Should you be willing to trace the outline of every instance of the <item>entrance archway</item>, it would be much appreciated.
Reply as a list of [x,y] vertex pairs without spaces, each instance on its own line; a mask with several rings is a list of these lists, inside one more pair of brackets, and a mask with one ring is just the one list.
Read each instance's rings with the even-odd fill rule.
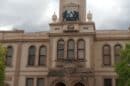
[[86,86],[80,82],[79,82],[74,85],[75,86]]
[[58,84],[57,82],[55,86],[66,86],[64,83],[60,82],[58,82]]

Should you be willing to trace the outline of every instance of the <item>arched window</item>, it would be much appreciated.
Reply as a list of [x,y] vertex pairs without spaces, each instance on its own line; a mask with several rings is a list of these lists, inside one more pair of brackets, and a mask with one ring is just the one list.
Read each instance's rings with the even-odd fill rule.
[[85,41],[81,39],[79,41],[78,39],[77,48],[77,56],[79,60],[81,60],[85,59]]
[[64,59],[64,40],[59,40],[57,43],[57,59],[59,59],[57,60]]
[[46,47],[45,46],[41,46],[39,50],[39,64],[38,62],[39,66],[41,66],[46,64],[47,51]]
[[79,82],[74,85],[75,86],[85,86],[85,85]]
[[35,46],[31,46],[30,48],[29,46],[28,57],[28,66],[32,66],[35,65],[35,58],[36,54],[35,56],[36,52],[36,47]]
[[8,47],[7,48],[6,61],[5,62],[6,66],[10,67],[11,66],[12,66],[13,52],[13,48],[14,47],[10,46]]
[[68,39],[67,50],[67,58],[70,59],[74,59],[75,57],[75,53],[74,55],[75,49],[75,44],[74,40],[70,39],[69,41]]
[[106,66],[111,66],[111,50],[110,45],[104,45],[103,48],[103,65]]
[[122,48],[123,47],[119,44],[118,44],[114,46],[114,51],[115,63],[117,63],[121,60],[120,56],[120,52]]

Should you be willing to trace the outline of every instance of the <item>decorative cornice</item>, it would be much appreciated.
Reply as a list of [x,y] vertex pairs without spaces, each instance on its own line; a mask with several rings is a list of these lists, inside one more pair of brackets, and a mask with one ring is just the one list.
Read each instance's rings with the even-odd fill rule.
[[53,26],[62,25],[69,24],[73,24],[86,25],[94,25],[95,27],[95,23],[93,22],[86,22],[74,21],[73,22],[71,21],[69,22],[68,20],[67,22],[63,22],[51,23],[48,25]]
[[130,37],[97,37],[96,36],[95,41],[126,41],[130,40]]
[[61,36],[59,37],[64,36],[76,36],[74,37],[79,36],[94,36],[95,34],[95,32],[73,32],[69,33],[51,33],[50,32],[49,37],[58,37]]
[[48,42],[50,40],[48,39],[3,39],[5,40],[0,40],[0,43],[12,43],[10,42],[14,43],[15,41],[15,43],[18,42]]

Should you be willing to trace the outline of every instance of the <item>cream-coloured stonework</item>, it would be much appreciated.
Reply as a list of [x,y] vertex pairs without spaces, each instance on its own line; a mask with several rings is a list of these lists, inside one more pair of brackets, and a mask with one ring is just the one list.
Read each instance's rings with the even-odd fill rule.
[[[27,33],[21,30],[7,31],[0,31],[0,41],[5,47],[12,46],[14,51],[13,53],[12,66],[6,68],[6,76],[5,83],[10,85],[8,86],[26,86],[26,78],[34,78],[34,86],[37,86],[36,83],[37,78],[44,78],[45,80],[45,86],[55,86],[58,82],[62,82],[63,83],[67,86],[73,86],[77,83],[79,82],[83,84],[85,85],[83,86],[104,86],[104,78],[111,78],[112,80],[112,86],[116,86],[115,81],[116,78],[117,80],[117,76],[115,72],[113,67],[115,63],[114,51],[114,47],[116,44],[120,44],[124,48],[126,43],[129,43],[130,39],[130,31],[128,30],[96,30],[95,23],[92,21],[86,21],[86,0],[60,0],[59,20],[58,20],[54,22],[50,23],[50,32],[45,32]],[[78,10],[80,13],[80,21],[64,22],[62,20],[62,14],[65,9],[71,9]],[[109,44],[111,48],[111,61],[112,65],[108,67],[104,66],[103,63],[102,48],[104,44]],[[81,39],[85,41],[85,57],[83,61],[77,60],[77,43],[79,39]],[[67,44],[69,39],[73,39],[75,43],[75,47],[74,56],[76,60],[73,60],[69,62],[67,59]],[[31,67],[30,68],[27,64],[28,60],[28,49],[31,45],[36,47],[36,52],[35,65]],[[42,66],[38,66],[39,54],[39,50],[40,46],[46,46],[47,50],[46,59],[46,65]],[[57,60],[57,43],[60,39],[64,40],[65,45],[64,50],[64,60]],[[73,8],[68,8],[69,6]],[[72,7],[75,6],[77,7]]]

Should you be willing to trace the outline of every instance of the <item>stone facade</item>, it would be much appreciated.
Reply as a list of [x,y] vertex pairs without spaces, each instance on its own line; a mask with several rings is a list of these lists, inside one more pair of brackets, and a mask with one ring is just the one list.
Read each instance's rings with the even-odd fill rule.
[[[60,10],[59,14],[60,16],[59,21],[54,13],[53,17],[53,21],[50,25],[50,32],[23,33],[25,32],[23,31],[18,30],[10,31],[1,31],[0,34],[0,42],[6,47],[11,46],[13,47],[13,51],[12,66],[6,68],[6,81],[5,79],[6,86],[42,86],[37,84],[37,79],[39,78],[43,78],[44,80],[44,86],[107,86],[109,85],[105,85],[105,78],[110,83],[109,86],[116,86],[116,82],[117,76],[115,72],[113,67],[115,63],[114,46],[118,44],[120,44],[124,48],[126,43],[129,43],[130,37],[130,31],[128,30],[96,30],[95,24],[92,20],[91,21],[92,17],[91,13],[88,13],[88,16],[86,20],[86,4],[85,6],[86,1],[84,0],[60,0]],[[63,11],[68,9],[69,11],[71,10],[75,10],[79,12],[79,16],[80,16],[78,21],[63,21],[63,17],[62,15]],[[110,65],[106,67],[103,63],[103,46],[106,45],[106,44],[110,46]],[[41,66],[37,65],[39,64],[39,50],[40,46],[46,46],[46,54],[45,65]],[[35,61],[33,66],[28,66],[29,48],[30,46],[34,46],[36,47],[35,56]],[[84,52],[84,59],[76,59],[79,57],[77,53],[78,49],[77,44],[80,39],[84,40],[85,45]],[[64,40],[64,54],[61,60],[58,60],[57,54],[57,50],[58,46],[57,44],[60,39]],[[71,40],[70,39],[74,41],[75,45],[74,46],[74,54],[73,58],[69,59],[68,58],[68,40]],[[27,78],[29,78],[33,79],[33,84],[35,85],[27,85]]]

